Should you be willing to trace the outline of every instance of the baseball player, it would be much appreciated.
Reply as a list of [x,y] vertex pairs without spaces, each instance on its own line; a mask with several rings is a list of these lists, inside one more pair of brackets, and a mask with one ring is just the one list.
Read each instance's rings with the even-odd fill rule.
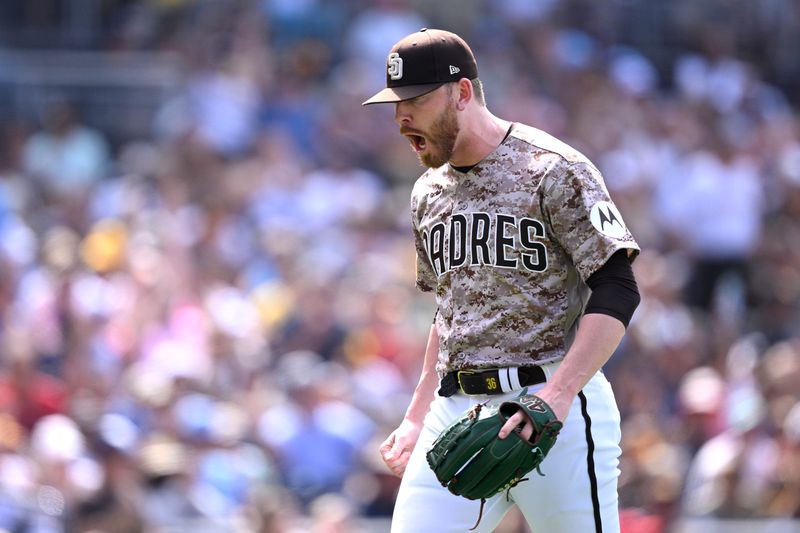
[[[462,532],[469,530],[479,516],[479,502],[452,495],[435,478],[424,457],[432,442],[451,422],[478,403],[515,397],[524,389],[545,401],[564,427],[541,467],[544,478],[532,472],[529,479],[486,501],[476,531],[491,532],[511,506],[517,505],[534,531],[552,533],[619,532],[617,487],[620,432],[620,420],[612,389],[600,369],[616,349],[640,298],[630,264],[640,250],[611,199],[598,169],[577,150],[533,127],[501,119],[487,110],[473,52],[460,36],[441,30],[423,29],[400,40],[388,53],[386,87],[363,104],[394,103],[396,123],[427,170],[412,188],[411,208],[417,256],[417,287],[435,293],[438,308],[430,332],[421,375],[403,421],[379,448],[386,465],[402,479],[392,521],[393,533]],[[519,411],[501,428],[497,438],[508,438],[514,430],[527,439],[533,429]]]

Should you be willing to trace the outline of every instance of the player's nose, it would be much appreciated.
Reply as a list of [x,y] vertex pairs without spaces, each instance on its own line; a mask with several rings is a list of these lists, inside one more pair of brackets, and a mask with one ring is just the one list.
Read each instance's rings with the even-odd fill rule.
[[405,125],[409,125],[411,122],[411,115],[409,105],[405,102],[402,101],[395,104],[395,116],[394,118],[396,123],[401,126]]

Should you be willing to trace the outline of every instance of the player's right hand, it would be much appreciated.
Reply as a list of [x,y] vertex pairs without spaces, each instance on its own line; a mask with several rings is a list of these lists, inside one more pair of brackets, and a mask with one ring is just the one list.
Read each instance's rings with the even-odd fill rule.
[[422,424],[413,422],[405,418],[398,428],[390,434],[380,447],[380,452],[383,460],[392,473],[401,478],[408,463],[411,453],[415,446],[421,432]]

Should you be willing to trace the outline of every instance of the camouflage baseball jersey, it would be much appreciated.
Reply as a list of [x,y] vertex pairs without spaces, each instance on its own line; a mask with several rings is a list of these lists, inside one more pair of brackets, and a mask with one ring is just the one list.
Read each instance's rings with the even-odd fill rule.
[[438,373],[468,368],[528,365],[562,360],[570,345],[590,292],[585,280],[621,248],[633,256],[640,250],[611,199],[599,172],[585,156],[550,135],[529,126],[514,124],[509,135],[492,153],[465,174],[447,165],[426,171],[416,182],[412,193],[411,206],[417,255],[417,286],[422,291],[435,291],[439,308],[435,320],[440,342]]

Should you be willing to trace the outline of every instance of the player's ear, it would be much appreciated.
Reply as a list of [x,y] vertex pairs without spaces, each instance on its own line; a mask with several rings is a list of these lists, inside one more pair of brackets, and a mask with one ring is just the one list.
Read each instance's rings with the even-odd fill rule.
[[472,101],[474,97],[472,84],[470,80],[466,78],[461,78],[457,83],[457,91],[456,108],[460,111],[464,110],[470,101]]

